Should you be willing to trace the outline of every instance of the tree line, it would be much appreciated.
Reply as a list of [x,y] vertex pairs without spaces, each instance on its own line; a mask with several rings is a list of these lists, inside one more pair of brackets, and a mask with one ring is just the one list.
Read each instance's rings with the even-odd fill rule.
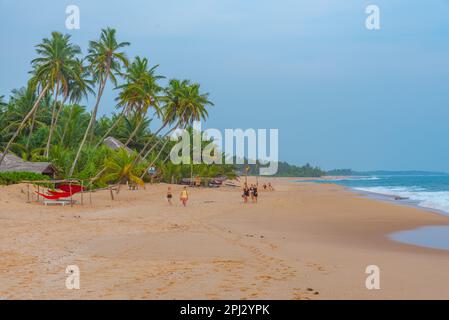
[[[148,58],[137,56],[132,61],[128,59],[125,49],[131,43],[118,41],[115,28],[102,29],[99,39],[89,42],[87,53],[84,57],[79,46],[71,42],[70,35],[54,32],[35,47],[36,58],[31,61],[30,79],[23,88],[13,90],[9,98],[0,97],[0,165],[9,151],[29,161],[50,161],[57,167],[60,178],[72,178],[89,179],[95,184],[134,182],[141,184],[146,177],[150,167],[158,167],[157,175],[160,179],[173,181],[193,174],[205,177],[226,176],[235,177],[234,166],[174,165],[168,160],[170,148],[174,144],[167,137],[178,128],[190,128],[194,121],[205,120],[208,116],[208,110],[213,104],[209,99],[209,94],[202,91],[200,85],[188,79],[169,79],[166,86],[161,85],[162,76],[157,73],[158,65],[150,65]],[[103,109],[101,103],[105,87],[112,84],[116,93],[116,107],[112,115],[97,117],[101,111],[112,111]],[[126,147],[114,151],[102,144],[108,135],[118,139]],[[90,112],[80,103],[85,101],[94,101]],[[156,118],[162,124],[153,131],[151,125]]]

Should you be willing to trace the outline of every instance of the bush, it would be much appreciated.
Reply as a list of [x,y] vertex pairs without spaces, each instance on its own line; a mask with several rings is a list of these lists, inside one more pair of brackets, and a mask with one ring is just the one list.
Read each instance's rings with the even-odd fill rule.
[[30,181],[45,180],[49,180],[49,177],[44,175],[30,172],[4,172],[0,173],[0,185],[8,185],[20,183],[22,181]]

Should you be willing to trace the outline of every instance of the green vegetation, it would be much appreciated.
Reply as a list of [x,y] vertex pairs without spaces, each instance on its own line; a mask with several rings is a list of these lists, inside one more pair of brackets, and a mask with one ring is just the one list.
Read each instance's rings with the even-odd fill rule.
[[352,169],[334,169],[326,172],[326,175],[329,176],[349,176],[358,175],[358,173],[353,171]]
[[[193,121],[207,119],[208,107],[213,105],[207,94],[202,92],[200,85],[189,80],[168,79],[166,88],[160,82],[165,78],[157,74],[157,66],[151,66],[147,58],[136,57],[130,62],[124,50],[130,43],[118,41],[115,29],[103,29],[98,40],[90,41],[87,54],[83,56],[79,47],[71,42],[70,36],[55,32],[36,46],[36,58],[31,61],[31,76],[26,86],[12,92],[8,100],[0,95],[0,150],[3,154],[0,158],[1,165],[7,152],[12,152],[27,161],[51,161],[58,170],[59,178],[77,178],[90,181],[95,187],[113,183],[140,183],[150,179],[146,171],[151,167],[156,167],[156,173],[150,178],[162,181],[176,181],[180,179],[198,175],[211,178],[223,175],[235,178],[235,167],[227,165],[174,165],[168,161],[170,148],[175,144],[166,137],[179,128],[190,128]],[[105,86],[114,86],[117,96],[116,112],[110,116],[98,117],[99,110],[107,111],[101,103]],[[124,149],[112,150],[103,145],[103,139],[111,135],[131,149],[132,154]],[[8,182],[32,179],[26,175],[4,179]],[[81,102],[94,100],[92,112],[88,112]],[[150,127],[154,120],[159,120],[162,125],[153,132]]]
[[[225,177],[232,178],[237,177],[237,169],[244,173],[244,166],[224,165],[175,165],[169,161],[169,152],[175,143],[166,138],[178,128],[186,128],[190,130],[194,121],[205,120],[208,116],[208,108],[213,106],[208,93],[203,93],[199,84],[185,79],[167,79],[165,87],[161,82],[166,78],[157,74],[158,65],[151,65],[147,58],[137,56],[129,62],[125,50],[131,43],[118,41],[116,31],[110,27],[101,31],[99,39],[89,42],[87,55],[83,56],[80,47],[72,43],[70,36],[54,32],[35,47],[37,57],[31,61],[30,79],[25,87],[12,91],[9,100],[0,95],[0,152],[0,165],[7,153],[11,152],[28,161],[49,161],[58,169],[58,178],[76,178],[84,180],[95,187],[125,183],[140,184],[144,181],[178,182],[182,179],[198,176],[205,178]],[[325,174],[321,169],[307,165],[301,167],[279,162],[278,176],[317,177]],[[106,86],[113,86],[116,93],[116,111],[110,116],[98,117],[99,110],[109,114],[105,106],[101,105],[103,93]],[[32,180],[34,176],[26,174],[5,174],[4,183],[11,183],[23,180]],[[111,136],[122,142],[125,148],[112,150],[103,144],[104,138]],[[81,103],[93,100],[92,113]],[[154,132],[149,126],[157,119],[161,124]],[[250,174],[258,174],[257,166],[251,166]],[[150,177],[147,170],[155,166],[156,172]],[[224,154],[218,155],[224,159]]]
[[[326,172],[317,167],[313,167],[309,164],[302,166],[291,165],[286,162],[278,162],[278,172],[273,176],[280,177],[318,177],[325,176]],[[241,174],[245,174],[245,168],[249,166],[248,175],[259,175],[259,167],[262,165],[256,164],[252,164],[248,165],[248,160],[244,159],[245,164],[237,166],[238,170]]]
[[49,180],[49,177],[44,175],[34,173],[24,172],[3,172],[1,173],[0,174],[0,185],[9,185],[18,183],[21,181],[34,181],[45,180]]

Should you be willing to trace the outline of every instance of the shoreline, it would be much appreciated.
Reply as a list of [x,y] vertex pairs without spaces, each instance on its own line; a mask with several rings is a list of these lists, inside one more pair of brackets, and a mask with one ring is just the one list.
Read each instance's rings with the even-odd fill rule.
[[[180,207],[177,198],[181,186],[174,186],[175,204],[169,207],[164,199],[167,184],[148,185],[146,190],[131,191],[122,189],[116,201],[111,201],[108,192],[103,191],[93,195],[93,205],[66,207],[45,207],[38,204],[26,204],[22,186],[0,187],[0,204],[5,210],[0,211],[0,253],[5,259],[0,260],[0,297],[11,299],[301,299],[440,299],[449,295],[449,285],[442,281],[449,267],[449,254],[446,250],[433,249],[397,242],[387,237],[392,232],[412,229],[427,225],[438,226],[449,225],[449,218],[423,210],[384,202],[358,195],[336,184],[295,183],[294,178],[260,179],[273,182],[274,192],[260,191],[260,201],[256,204],[242,204],[239,190],[224,187],[217,189],[190,189],[191,198],[186,208]],[[65,267],[72,264],[79,265],[81,272],[81,289],[74,291],[65,289]],[[365,267],[376,264],[381,270],[381,290],[366,290],[365,285]]]
[[[414,208],[420,209],[445,216],[449,216],[449,211],[423,206],[419,204],[419,200],[416,200],[402,197],[401,195],[392,193],[392,194],[371,191],[360,189],[354,187],[337,184],[334,185],[340,186],[345,188],[349,191],[354,193],[363,195],[371,199],[387,202],[389,203],[402,205]],[[349,178],[356,177],[361,177],[359,176],[331,176],[333,177],[311,178],[302,178],[296,182],[318,183],[314,181],[307,181],[308,179],[313,180],[321,180],[321,183],[331,183],[336,180],[345,180]]]

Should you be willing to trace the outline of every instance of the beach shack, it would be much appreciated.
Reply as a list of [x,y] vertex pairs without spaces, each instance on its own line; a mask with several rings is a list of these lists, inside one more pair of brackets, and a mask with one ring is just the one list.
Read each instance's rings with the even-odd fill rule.
[[[11,153],[7,153],[3,161],[0,165],[0,172],[28,172],[46,175],[51,178],[55,177],[57,171],[55,167],[49,162],[33,162],[25,161],[22,159]],[[0,153],[0,157],[4,154]]]
[[105,138],[103,142],[106,146],[113,150],[117,150],[121,148],[122,148],[126,150],[128,154],[132,154],[133,151],[122,143],[122,142],[117,139],[113,137],[109,136],[110,137]]

